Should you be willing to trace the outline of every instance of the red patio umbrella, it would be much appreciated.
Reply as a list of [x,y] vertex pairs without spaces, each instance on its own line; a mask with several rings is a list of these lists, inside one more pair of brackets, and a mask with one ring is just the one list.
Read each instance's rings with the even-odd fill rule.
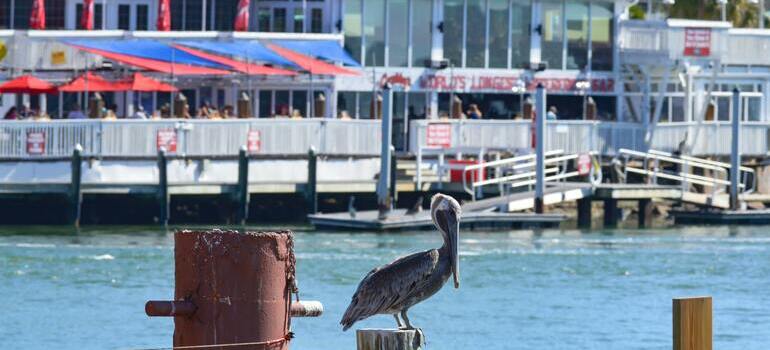
[[48,94],[55,93],[57,90],[54,85],[46,81],[34,77],[30,75],[24,75],[0,84],[0,93],[38,94]]
[[136,91],[143,92],[151,92],[155,91],[162,92],[175,92],[179,90],[176,87],[145,76],[139,73],[134,73],[131,79],[123,83],[126,85],[126,90]]
[[59,91],[66,92],[82,92],[86,91],[91,92],[107,92],[124,91],[126,90],[125,85],[120,82],[115,82],[107,80],[100,76],[89,72],[74,79],[68,83],[59,87]]

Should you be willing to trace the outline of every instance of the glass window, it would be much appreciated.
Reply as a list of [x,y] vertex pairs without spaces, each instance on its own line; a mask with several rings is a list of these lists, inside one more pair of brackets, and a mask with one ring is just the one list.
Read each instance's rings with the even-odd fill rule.
[[603,71],[608,71],[612,70],[613,62],[612,54],[613,42],[613,3],[599,3],[593,2],[591,5],[591,19],[592,65],[592,70]]
[[422,92],[411,92],[407,94],[408,98],[408,102],[407,111],[409,119],[425,119],[426,117],[427,111],[426,94]]
[[238,0],[219,0],[215,1],[208,1],[214,4],[215,8],[214,14],[215,16],[215,29],[219,31],[232,31],[234,28],[234,24],[235,18],[237,14],[237,10]]
[[272,102],[272,91],[268,90],[259,90],[259,116],[263,118],[269,117],[273,117]]
[[512,60],[511,64],[512,68],[528,67],[530,60],[530,34],[529,34],[531,22],[531,6],[529,1],[525,2],[519,0],[515,0],[512,4],[511,12],[512,18],[511,46],[512,56]]
[[273,8],[273,32],[286,32],[286,8]]
[[6,29],[10,28],[11,25],[10,20],[11,19],[10,12],[10,1],[12,0],[3,0],[1,1],[0,2],[0,29]]
[[[65,14],[66,0],[45,0],[46,24],[46,29],[65,29]],[[51,104],[51,99],[49,99],[49,107]],[[58,101],[58,97],[56,97],[57,103]]]
[[359,98],[359,119],[372,119],[372,92],[361,92],[358,94]]
[[186,0],[186,5],[184,13],[185,21],[185,30],[203,30],[203,0]]
[[731,109],[730,105],[731,105],[730,101],[731,97],[726,96],[716,97],[717,103],[717,121],[729,121],[730,119]]
[[14,8],[14,29],[29,29],[29,18],[31,13],[32,5],[32,1],[26,0],[28,1],[15,1]]
[[275,91],[275,115],[287,117],[290,115],[290,106],[289,102],[290,98],[290,91],[286,90],[281,90],[279,91]]
[[385,27],[384,23],[385,15],[385,0],[366,0],[364,10],[364,31],[366,51],[365,54],[365,66],[384,66],[384,53]]
[[432,1],[428,0],[411,1],[412,5],[413,20],[412,25],[412,65],[418,67],[425,66],[427,61],[431,58],[432,34],[433,27],[432,18]]
[[359,62],[361,62],[361,38],[362,34],[361,23],[361,0],[348,0],[344,2],[345,10],[343,22],[344,37],[344,47],[351,56]]
[[450,60],[450,63],[456,67],[462,67],[462,48],[463,44],[461,40],[463,36],[463,0],[444,0],[443,42],[444,52],[444,58]]
[[184,19],[185,1],[187,0],[171,0],[170,9],[171,7],[171,13],[178,15],[174,16],[171,16],[171,26],[172,30],[183,30],[185,27]]
[[149,26],[149,9],[148,5],[137,5],[136,10],[137,13],[136,18],[136,26],[135,30],[142,31],[148,30]]
[[508,54],[508,11],[508,0],[489,0],[489,67],[494,68],[507,68]]
[[685,109],[684,111],[685,103],[685,98],[680,96],[671,97],[671,118],[672,122],[685,122]]
[[548,68],[553,69],[562,69],[563,65],[562,63],[563,45],[562,11],[563,7],[561,2],[544,2],[542,5],[542,17],[541,60],[548,63]]
[[581,1],[569,1],[566,6],[566,22],[567,38],[568,41],[566,69],[582,69],[586,67],[587,63],[588,39],[588,4]]
[[123,30],[130,30],[130,5],[122,4],[118,6],[118,29]]
[[753,97],[744,97],[743,105],[746,110],[746,121],[761,121],[761,97],[757,97],[751,96]]
[[347,118],[356,118],[356,93],[352,92],[340,91],[337,96],[337,110],[340,118],[346,117]]
[[258,11],[258,30],[261,32],[270,32],[271,28],[271,18],[270,9],[266,8],[260,8]]
[[292,92],[292,116],[296,116],[296,112],[298,112],[300,116],[304,118],[308,117],[307,108],[307,99],[308,95],[307,91],[301,90],[296,90]]
[[303,28],[304,18],[303,9],[299,7],[295,8],[294,7],[293,20],[293,31],[297,33],[301,33],[304,32],[304,26]]
[[389,57],[388,66],[394,66],[405,67],[408,63],[407,41],[408,39],[408,27],[404,25],[405,21],[408,17],[408,0],[388,0],[388,15],[389,21],[388,26],[389,34],[388,38],[389,42],[388,48],[389,52]]
[[466,56],[466,67],[485,67],[486,29],[486,0],[467,0],[468,15],[467,20]]
[[311,26],[310,31],[313,33],[320,33],[324,30],[322,29],[323,23],[323,9],[319,8],[313,8],[311,11]]

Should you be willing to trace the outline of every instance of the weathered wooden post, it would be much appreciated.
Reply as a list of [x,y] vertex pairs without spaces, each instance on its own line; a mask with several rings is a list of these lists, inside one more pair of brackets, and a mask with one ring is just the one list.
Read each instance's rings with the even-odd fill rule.
[[317,155],[314,147],[311,146],[308,152],[308,176],[306,190],[306,201],[309,214],[315,214],[318,212],[318,208],[317,181]]
[[159,183],[157,191],[157,198],[159,209],[159,223],[164,226],[168,225],[170,213],[170,198],[168,189],[167,166],[167,157],[165,148],[161,148],[158,152],[158,157],[157,162],[159,178]]
[[381,132],[381,138],[380,171],[376,190],[377,194],[377,199],[379,211],[379,218],[384,219],[390,210],[391,206],[391,199],[389,190],[390,174],[391,173],[390,164],[392,140],[392,89],[386,85],[383,89],[382,93],[383,97],[383,112]]
[[81,216],[82,200],[81,182],[82,178],[82,153],[83,149],[80,144],[76,144],[71,158],[71,181],[69,193],[70,211],[69,219],[70,223],[77,227],[79,226]]
[[638,200],[638,228],[649,228],[652,224],[652,219],[654,208],[652,200],[648,198],[644,199]]
[[392,207],[396,207],[397,200],[398,196],[397,189],[397,158],[395,152],[395,147],[391,146],[390,149],[391,161],[390,166],[391,170],[390,173],[390,196],[392,203]]
[[238,174],[238,181],[236,193],[236,202],[238,206],[236,221],[241,225],[245,225],[249,212],[249,200],[248,181],[249,173],[248,169],[249,165],[249,157],[246,146],[242,146],[239,151]]
[[741,163],[740,141],[741,109],[741,100],[740,91],[737,87],[733,89],[732,104],[732,129],[731,152],[730,186],[730,205],[732,210],[736,210],[740,209],[739,196],[740,167]]
[[673,350],[711,350],[713,338],[712,325],[712,297],[693,297],[691,298],[677,298],[673,299]]
[[577,224],[578,228],[585,228],[590,229],[592,222],[592,201],[590,197],[585,198],[577,199]]
[[546,101],[547,95],[544,87],[541,83],[537,85],[536,94],[535,138],[536,158],[535,164],[536,168],[535,199],[535,212],[539,214],[544,212],[544,202],[543,204],[545,182],[544,175],[545,162],[544,155],[545,139],[544,139],[546,123]]
[[245,232],[212,230],[203,232],[181,231],[175,232],[175,293],[173,301],[148,301],[144,311],[150,316],[165,316],[174,317],[173,347],[225,348],[287,350],[292,336],[290,331],[291,317],[306,316],[319,316],[322,312],[322,305],[318,302],[305,302],[293,301],[292,295],[297,293],[296,278],[296,262],[293,250],[293,235],[290,231],[268,232]]
[[621,213],[618,207],[618,200],[614,198],[604,199],[604,218],[603,222],[605,227],[609,228],[613,228],[617,226]]
[[425,338],[421,330],[404,330],[362,329],[356,331],[357,343],[357,350],[419,350],[425,348]]

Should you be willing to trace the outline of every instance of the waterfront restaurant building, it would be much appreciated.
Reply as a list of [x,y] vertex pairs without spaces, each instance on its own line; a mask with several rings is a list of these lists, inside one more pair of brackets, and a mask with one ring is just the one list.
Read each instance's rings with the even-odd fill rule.
[[[249,32],[233,32],[238,0],[171,0],[171,32],[156,32],[158,0],[95,0],[95,31],[81,31],[82,0],[45,0],[47,27],[45,31],[28,31],[32,1],[0,0],[0,33],[5,54],[0,64],[5,79],[28,73],[61,84],[90,69],[108,77],[125,75],[132,65],[73,47],[73,42],[120,47],[120,55],[150,55],[139,47],[131,53],[131,42],[195,43],[216,51],[218,43],[241,43],[284,44],[316,59],[354,71],[358,74],[313,74],[299,68],[293,76],[254,76],[247,74],[191,76],[148,71],[152,77],[173,82],[188,99],[192,114],[205,101],[217,106],[236,104],[245,91],[251,98],[253,115],[258,118],[282,116],[370,119],[380,113],[380,90],[386,82],[395,89],[393,108],[395,123],[394,143],[400,150],[407,150],[411,120],[459,117],[475,103],[485,119],[521,119],[522,105],[540,82],[548,89],[548,107],[554,106],[559,120],[585,119],[587,104],[594,104],[597,120],[636,123],[645,127],[659,123],[728,121],[731,117],[730,89],[739,85],[743,94],[742,119],[759,122],[767,120],[766,94],[770,87],[770,47],[766,30],[734,29],[729,23],[679,20],[628,21],[628,2],[596,0],[302,0],[250,1]],[[126,114],[137,104],[152,112],[171,100],[170,93],[103,93],[108,105],[113,103]],[[63,93],[45,98],[45,108],[53,118],[62,118],[75,103],[83,106],[83,94]],[[28,99],[34,109],[41,106],[41,97],[4,95],[1,112]],[[281,59],[272,61],[244,52],[245,61],[284,68]]]

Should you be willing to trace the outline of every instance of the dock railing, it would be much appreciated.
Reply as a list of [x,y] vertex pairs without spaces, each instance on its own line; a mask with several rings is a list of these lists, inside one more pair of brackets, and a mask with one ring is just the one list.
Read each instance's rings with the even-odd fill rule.
[[30,160],[68,158],[76,144],[83,145],[83,157],[142,158],[154,158],[160,146],[164,146],[170,156],[207,157],[235,157],[242,146],[247,145],[250,153],[260,155],[305,156],[309,147],[314,147],[320,155],[379,156],[379,139],[380,121],[374,120],[305,119],[299,120],[277,119],[196,120],[192,119],[164,119],[160,120],[117,120],[113,121],[91,120],[19,121],[0,121],[0,160]]

